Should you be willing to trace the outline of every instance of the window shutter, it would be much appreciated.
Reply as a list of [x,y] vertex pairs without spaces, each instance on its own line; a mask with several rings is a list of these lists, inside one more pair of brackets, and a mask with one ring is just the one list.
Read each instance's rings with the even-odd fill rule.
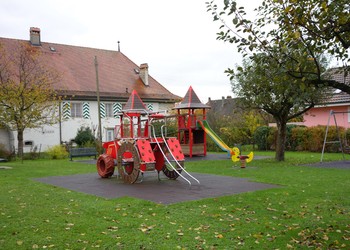
[[114,118],[117,118],[120,117],[116,114],[122,110],[122,104],[118,102],[117,103],[113,103],[113,110]]
[[106,110],[105,103],[100,103],[100,112],[101,118],[106,118]]
[[153,104],[152,103],[148,103],[147,106],[148,110],[153,111],[154,111],[153,108]]
[[83,118],[85,119],[89,119],[90,117],[90,109],[89,102],[83,102]]
[[71,111],[70,102],[68,101],[63,101],[62,104],[62,113],[63,119],[69,119],[71,116]]

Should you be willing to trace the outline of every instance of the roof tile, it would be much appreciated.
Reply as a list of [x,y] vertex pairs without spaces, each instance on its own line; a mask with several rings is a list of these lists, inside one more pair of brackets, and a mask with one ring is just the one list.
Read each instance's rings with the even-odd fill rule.
[[[140,68],[120,51],[115,51],[92,48],[43,42],[42,41],[41,46],[34,46],[42,52],[41,56],[47,65],[62,74],[62,80],[54,85],[57,90],[62,91],[68,95],[78,95],[82,93],[87,96],[96,96],[96,78],[95,57],[97,58],[99,82],[99,89],[101,97],[122,97],[126,99],[130,95],[129,90],[136,90],[143,99],[154,99],[172,101],[178,101],[180,97],[173,94],[157,81],[153,77],[149,76],[149,86],[145,86],[137,73]],[[7,50],[11,50],[21,42],[29,42],[24,40],[5,38],[0,38],[0,44]]]

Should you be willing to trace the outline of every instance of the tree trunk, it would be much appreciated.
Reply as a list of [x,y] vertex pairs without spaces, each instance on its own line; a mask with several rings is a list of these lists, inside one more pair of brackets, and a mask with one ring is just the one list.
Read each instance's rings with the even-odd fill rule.
[[23,132],[25,131],[21,130],[18,130],[17,134],[18,146],[18,153],[17,153],[19,158],[22,159],[23,159]]
[[277,131],[276,148],[275,159],[278,161],[284,161],[285,159],[285,146],[286,140],[287,128],[286,121],[278,121],[277,119]]

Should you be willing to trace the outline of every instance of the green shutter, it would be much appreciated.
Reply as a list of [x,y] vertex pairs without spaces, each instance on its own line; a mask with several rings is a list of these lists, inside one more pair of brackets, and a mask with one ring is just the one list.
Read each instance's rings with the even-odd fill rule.
[[100,114],[101,118],[106,118],[106,110],[105,103],[100,103]]
[[89,102],[83,102],[83,118],[85,119],[89,119],[90,117],[90,109]]
[[70,102],[68,101],[63,101],[62,104],[62,113],[63,119],[69,119],[71,116],[71,111]]
[[153,108],[153,104],[149,103],[147,105],[148,110],[153,111],[154,111]]
[[113,103],[113,110],[114,118],[118,118],[119,116],[116,114],[119,113],[122,109],[122,104],[118,102],[119,103]]

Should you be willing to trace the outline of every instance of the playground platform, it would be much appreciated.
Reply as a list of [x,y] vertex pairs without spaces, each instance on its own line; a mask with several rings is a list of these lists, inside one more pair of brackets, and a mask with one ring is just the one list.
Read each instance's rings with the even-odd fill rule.
[[191,173],[194,177],[200,180],[201,184],[194,184],[191,186],[186,182],[180,178],[171,181],[161,174],[161,181],[158,181],[157,176],[155,172],[147,172],[144,177],[142,183],[126,184],[119,178],[115,176],[107,179],[101,179],[97,173],[83,174],[67,176],[58,176],[39,178],[34,179],[37,181],[75,191],[110,199],[114,199],[127,196],[150,201],[160,204],[171,204],[181,202],[232,195],[240,193],[280,187],[281,186],[262,183],[252,182],[244,178],[236,178],[225,176],[211,175],[207,174]]
[[[82,174],[66,176],[56,176],[33,179],[35,180],[44,183],[64,188],[75,191],[110,199],[114,199],[127,196],[150,201],[161,204],[171,204],[181,202],[232,195],[240,193],[280,187],[281,186],[256,182],[252,182],[248,179],[197,173],[190,173],[200,181],[200,184],[194,184],[190,186],[187,182],[180,178],[174,180],[170,180],[160,173],[161,181],[158,181],[156,172],[147,172],[144,176],[142,183],[126,184],[122,180],[116,176],[106,179],[101,178],[97,173]],[[190,158],[186,158],[186,161],[216,160],[226,160],[230,158],[225,154],[208,154],[205,156],[197,156]],[[79,162],[96,164],[96,160],[80,160]]]

